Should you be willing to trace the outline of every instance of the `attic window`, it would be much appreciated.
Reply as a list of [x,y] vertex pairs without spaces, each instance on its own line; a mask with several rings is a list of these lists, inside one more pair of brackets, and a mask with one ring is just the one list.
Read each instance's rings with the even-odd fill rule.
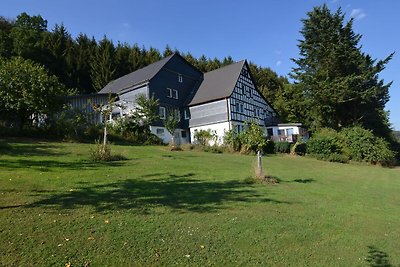
[[174,99],[178,99],[178,91],[175,89],[173,89],[172,92],[172,96]]
[[172,98],[172,89],[168,88],[167,89],[167,97]]
[[181,83],[183,82],[183,78],[182,74],[178,74],[178,82]]

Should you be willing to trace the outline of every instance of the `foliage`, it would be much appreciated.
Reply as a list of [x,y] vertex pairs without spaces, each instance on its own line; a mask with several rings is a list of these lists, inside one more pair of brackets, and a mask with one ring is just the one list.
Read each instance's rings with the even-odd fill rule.
[[180,118],[180,113],[178,109],[172,108],[168,108],[167,111],[166,117],[164,121],[164,126],[170,134],[172,136],[171,138],[170,147],[171,145],[171,150],[180,150],[179,146],[176,145],[175,136],[176,129],[177,129],[179,124]]
[[301,141],[298,141],[291,147],[290,152],[291,154],[296,155],[300,155],[302,156],[306,154],[307,149],[307,145],[306,143]]
[[275,153],[289,153],[290,151],[290,143],[285,141],[276,141],[278,142],[274,142],[274,149]]
[[325,128],[320,130],[320,131],[316,133],[308,140],[307,145],[307,153],[317,155],[324,155],[328,156],[332,154],[343,154],[343,142],[342,137],[338,134],[336,130]]
[[111,147],[109,143],[105,144],[105,145],[99,140],[96,141],[96,145],[90,152],[90,159],[95,162],[108,161],[114,161],[125,160],[127,159],[123,156],[119,154],[112,154],[111,151]]
[[347,22],[344,21],[345,16],[340,8],[333,14],[325,3],[323,6],[315,7],[303,21],[303,27],[301,31],[303,39],[299,41],[300,58],[293,60],[298,66],[292,70],[291,76],[297,81],[293,87],[293,97],[301,97],[302,101],[291,101],[298,114],[303,114],[302,119],[312,131],[327,127],[339,130],[344,127],[348,127],[355,124],[359,124],[381,136],[388,136],[389,131],[388,116],[384,110],[385,104],[389,99],[388,89],[392,83],[384,84],[378,75],[392,58],[393,54],[380,61],[375,60],[369,55],[362,52],[359,43],[362,36],[353,32],[353,19]]
[[[167,56],[173,53],[179,53],[190,63],[203,72],[210,71],[236,62],[229,55],[222,59],[208,58],[204,55],[196,58],[189,53],[180,53],[177,49],[172,50],[168,45],[162,53],[153,47],[147,48],[141,47],[136,43],[132,46],[125,43],[114,44],[110,39],[105,36],[100,40],[96,40],[83,33],[79,34],[77,38],[72,38],[65,26],[56,24],[52,30],[47,30],[47,21],[40,16],[31,16],[26,13],[20,13],[15,21],[0,17],[0,55],[5,57],[20,56],[26,59],[30,59],[45,66],[51,74],[56,75],[67,88],[76,88],[80,94],[95,93],[106,84],[116,78],[137,70],[157,61],[163,56]],[[275,92],[279,91],[283,83],[287,83],[286,78],[280,77],[270,69],[261,67],[251,63],[250,67],[257,85],[268,100],[275,102]]]
[[79,109],[74,109],[66,105],[58,114],[51,117],[49,124],[48,130],[53,136],[69,140],[89,140],[98,139],[100,135],[100,130],[98,125],[94,125],[91,123],[93,114],[83,111]]
[[213,144],[215,143],[218,136],[217,136],[216,132],[211,130],[212,129],[208,129],[206,130],[201,130],[195,131],[194,136],[195,141],[199,144],[203,146],[210,146],[212,142]]
[[238,133],[234,130],[226,131],[224,137],[224,144],[230,147],[234,151],[240,152],[244,154],[255,153],[258,151],[265,152],[270,145],[271,141],[267,140],[261,127],[253,121],[245,124],[245,128],[243,132]]
[[341,162],[346,162],[350,159],[356,161],[364,161],[374,164],[378,163],[384,165],[393,164],[395,154],[390,148],[389,144],[382,138],[374,135],[371,130],[367,130],[359,126],[345,128],[340,133],[332,129],[323,129],[308,140],[307,145],[307,153],[313,155],[318,158],[330,161]]
[[[57,77],[50,75],[46,72],[45,68],[29,60],[25,60],[20,57],[9,59],[0,58],[0,114],[9,115],[16,115],[20,121],[21,128],[34,114],[34,120],[38,123],[45,115],[49,116],[56,112],[62,107],[63,101],[59,96],[67,95],[68,93],[64,86],[58,82]],[[13,119],[7,118],[3,117],[3,119]]]
[[[149,98],[144,95],[139,95],[136,99],[134,109],[132,113],[117,118],[109,124],[110,133],[115,137],[119,137],[136,144],[161,144],[162,140],[150,132],[150,125],[154,122],[160,118],[157,112],[158,104],[158,100],[153,97]],[[131,103],[127,103],[128,105]]]
[[241,150],[247,152],[245,153],[252,152],[263,151],[265,148],[268,142],[269,142],[264,135],[263,129],[256,123],[253,121],[249,122],[251,123],[246,123],[242,141],[243,141]]
[[132,115],[131,115],[136,122],[138,124],[144,127],[149,129],[150,125],[156,121],[160,119],[158,111],[159,101],[159,100],[154,97],[154,95],[149,98],[142,94],[139,94],[136,98],[135,105],[135,109]]
[[359,161],[364,161],[369,162],[374,164],[378,163],[383,164],[389,164],[394,158],[394,153],[390,150],[389,145],[383,138],[377,137],[373,134],[371,130],[367,130],[359,126],[354,126],[356,127],[346,128],[341,131],[341,135],[345,141],[346,152],[352,160]]
[[93,86],[96,91],[100,91],[107,83],[116,78],[115,73],[116,69],[114,64],[115,48],[112,42],[105,37],[98,43],[98,45],[94,53],[94,58],[91,64],[91,78],[93,82]]

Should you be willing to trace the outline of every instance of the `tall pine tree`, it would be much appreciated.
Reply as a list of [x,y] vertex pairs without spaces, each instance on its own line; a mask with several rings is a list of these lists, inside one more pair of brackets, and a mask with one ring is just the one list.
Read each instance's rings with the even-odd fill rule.
[[330,127],[336,129],[358,124],[372,130],[382,136],[387,136],[390,131],[387,114],[384,110],[385,105],[389,98],[388,90],[391,83],[386,84],[377,76],[385,67],[386,63],[392,58],[393,53],[383,60],[374,60],[369,55],[362,52],[359,43],[362,36],[353,32],[353,18],[346,22],[341,8],[333,13],[324,5],[313,9],[303,21],[303,26],[301,33],[304,39],[299,42],[300,57],[294,60],[298,67],[293,69],[291,75],[296,81],[291,94],[296,94],[297,101],[302,98],[301,103],[292,102],[304,112],[305,122],[314,130],[323,127]]

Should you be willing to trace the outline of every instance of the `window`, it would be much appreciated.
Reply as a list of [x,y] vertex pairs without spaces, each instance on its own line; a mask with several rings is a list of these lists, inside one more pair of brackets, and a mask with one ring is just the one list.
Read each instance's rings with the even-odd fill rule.
[[167,97],[172,98],[172,89],[168,88],[167,89]]
[[187,132],[185,131],[181,131],[181,137],[183,138],[187,138]]
[[160,119],[165,119],[166,117],[166,108],[162,106],[160,106],[159,109],[159,113]]
[[244,113],[244,106],[242,102],[240,105],[240,112],[243,113]]
[[183,76],[180,74],[178,74],[178,82],[181,83],[183,82]]
[[156,134],[159,135],[164,135],[164,129],[162,128],[157,128],[156,130]]
[[175,89],[173,89],[172,92],[172,96],[174,99],[178,99],[178,91]]
[[186,120],[190,119],[190,114],[189,110],[185,109],[184,112],[184,119]]

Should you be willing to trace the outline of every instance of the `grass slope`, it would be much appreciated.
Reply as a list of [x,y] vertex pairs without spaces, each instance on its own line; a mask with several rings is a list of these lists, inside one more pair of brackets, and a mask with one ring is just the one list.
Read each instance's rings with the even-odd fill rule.
[[264,170],[282,180],[278,185],[247,184],[242,181],[253,173],[254,158],[249,156],[195,152],[171,152],[163,147],[113,146],[114,150],[126,156],[129,160],[103,164],[88,161],[88,152],[93,145],[9,140],[0,144],[0,264],[6,266],[63,266],[67,263],[77,266],[135,266],[174,265],[199,266],[215,265],[238,266],[365,266],[379,262],[400,264],[400,170],[360,165],[346,165],[329,163],[307,158],[284,156],[264,156]]

